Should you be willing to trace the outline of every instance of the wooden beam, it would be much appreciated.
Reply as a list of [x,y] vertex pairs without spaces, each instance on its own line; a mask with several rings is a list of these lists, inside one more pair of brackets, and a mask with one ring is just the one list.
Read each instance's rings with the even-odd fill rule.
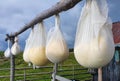
[[8,40],[8,36],[10,38],[12,38],[19,35],[20,34],[28,29],[32,27],[38,23],[44,20],[45,19],[50,17],[54,15],[63,11],[66,11],[70,9],[75,6],[75,5],[81,1],[82,0],[61,0],[61,1],[55,4],[55,5],[48,9],[44,11],[37,16],[29,23],[22,27],[22,29],[15,33],[11,35],[7,36],[6,40]]

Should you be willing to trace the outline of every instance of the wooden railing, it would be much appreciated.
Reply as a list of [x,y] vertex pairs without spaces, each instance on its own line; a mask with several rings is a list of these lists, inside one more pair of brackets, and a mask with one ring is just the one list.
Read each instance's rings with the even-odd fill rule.
[[[15,71],[15,81],[51,81],[52,77],[51,77],[53,72],[52,71],[53,67],[51,66],[44,66],[34,69],[32,68],[34,67],[28,67],[16,68]],[[92,76],[88,73],[86,68],[84,68],[79,65],[66,65],[64,66],[60,65],[58,66],[57,75],[60,75],[56,77],[59,77],[60,76],[70,80],[70,81],[74,81],[72,80],[77,81],[81,80],[84,81],[89,81],[87,80],[91,81],[89,80],[92,79]],[[9,79],[10,75],[8,74],[3,74],[5,75],[0,75],[0,81],[9,81]],[[3,68],[5,69],[0,69],[0,72],[4,72],[3,71],[5,72],[10,70],[10,68]],[[47,71],[45,70],[46,68],[47,70]]]

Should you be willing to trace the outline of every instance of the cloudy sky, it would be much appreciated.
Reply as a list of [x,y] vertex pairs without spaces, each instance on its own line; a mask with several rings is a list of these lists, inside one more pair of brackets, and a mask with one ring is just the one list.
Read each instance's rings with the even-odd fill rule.
[[[9,33],[13,33],[21,29],[24,25],[28,23],[41,12],[46,9],[47,9],[53,5],[60,0],[1,0],[0,3],[0,50],[5,50],[8,43],[4,42],[5,34]],[[63,12],[60,14],[61,18],[61,28],[65,38],[69,47],[73,47],[74,43],[74,40],[76,28],[77,23],[80,15],[81,9],[82,8],[85,1],[86,0],[84,0],[78,4],[73,8],[65,12]],[[113,23],[114,22],[120,21],[120,0],[106,0],[108,1],[109,11],[109,15],[112,19]],[[51,17],[47,19],[45,21],[46,30],[48,31],[51,27],[54,27],[54,17]],[[24,40],[28,37],[30,29],[19,36],[20,42],[21,47],[23,48],[25,44]]]

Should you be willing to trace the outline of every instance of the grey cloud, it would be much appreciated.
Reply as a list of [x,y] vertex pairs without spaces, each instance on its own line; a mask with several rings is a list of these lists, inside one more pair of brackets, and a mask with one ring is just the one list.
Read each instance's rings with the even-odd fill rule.
[[110,17],[111,17],[113,22],[120,21],[120,15],[119,17],[120,14],[120,10],[119,12],[120,6],[120,1],[118,0],[108,0],[109,12]]
[[[1,0],[0,5],[0,33],[2,33],[4,34],[18,31],[22,27],[29,22],[37,15],[44,10],[50,7],[58,1],[59,0],[34,0],[36,1],[32,0]],[[74,41],[75,35],[77,24],[80,14],[83,4],[86,1],[84,0],[80,3],[79,3],[73,8],[65,12],[63,12],[59,15],[61,15],[61,28],[64,36],[70,48],[74,46]],[[119,17],[120,11],[119,12],[120,6],[120,1],[118,0],[107,0],[109,4],[108,3],[109,9],[110,9],[109,14],[113,21],[119,21],[120,19],[120,15]],[[52,27],[54,27],[54,17],[51,17],[45,20],[45,26],[47,31]],[[20,44],[23,49],[25,44],[25,39],[28,37],[30,30],[27,31],[19,36],[20,38]],[[0,43],[1,44],[3,44],[1,49],[3,49],[4,46],[6,46],[5,43]],[[3,39],[0,39],[0,42],[3,42],[4,40],[4,36]]]
[[[49,6],[50,6],[56,2],[57,1],[45,0],[47,1],[43,1],[35,0],[37,1],[29,0],[1,0],[0,5],[0,11],[1,9],[0,14],[1,19],[0,17],[0,23],[1,27],[7,28],[6,29],[8,33],[17,31],[19,29],[24,25],[30,21],[38,14],[43,10],[49,8]],[[47,3],[45,2],[49,2],[49,4]]]

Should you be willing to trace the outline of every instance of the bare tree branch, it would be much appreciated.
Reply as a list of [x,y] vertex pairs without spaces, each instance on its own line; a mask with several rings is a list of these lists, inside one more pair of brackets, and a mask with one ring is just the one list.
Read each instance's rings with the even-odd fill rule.
[[7,34],[7,40],[6,38],[7,41],[8,37],[11,38],[13,38],[18,35],[30,28],[34,26],[36,24],[49,17],[53,16],[53,15],[61,12],[64,11],[68,10],[73,7],[82,0],[62,0],[50,8],[46,10],[41,13],[39,14],[41,15],[39,15],[29,23],[27,25],[23,26],[23,28],[19,31],[13,34],[8,36]]

